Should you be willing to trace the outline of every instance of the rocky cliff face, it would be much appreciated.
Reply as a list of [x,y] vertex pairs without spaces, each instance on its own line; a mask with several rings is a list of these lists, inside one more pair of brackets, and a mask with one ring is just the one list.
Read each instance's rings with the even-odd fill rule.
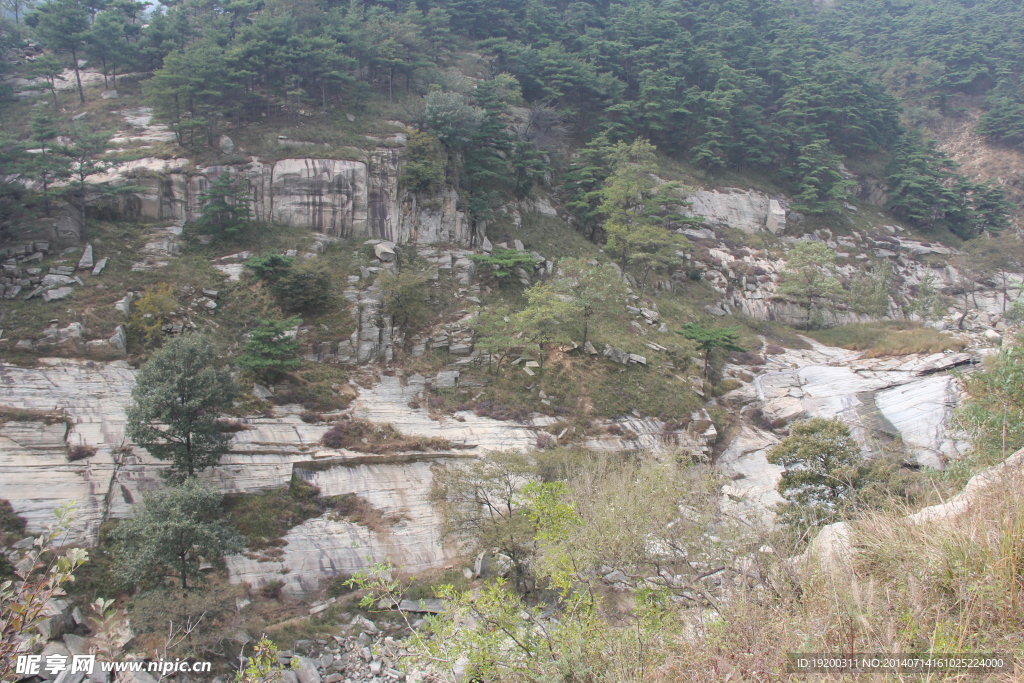
[[121,217],[160,220],[171,219],[194,221],[202,215],[202,199],[212,180],[225,172],[240,179],[251,199],[252,213],[256,220],[306,228],[311,231],[339,238],[376,238],[396,243],[441,244],[469,248],[483,244],[483,235],[475,232],[464,214],[457,209],[457,194],[450,189],[428,206],[421,205],[415,196],[404,195],[398,187],[399,151],[390,147],[367,151],[365,161],[307,158],[286,159],[266,164],[254,157],[245,166],[216,166],[198,169],[184,159],[142,159],[126,163],[91,179],[95,183],[105,182],[140,187],[139,191],[120,198],[112,209]]
[[[434,421],[426,410],[409,408],[409,402],[422,398],[429,382],[416,375],[401,382],[396,376],[358,396],[351,409],[354,416],[392,425],[410,436],[443,437],[460,447],[451,453],[372,455],[323,448],[319,443],[330,424],[307,424],[300,419],[301,406],[278,406],[273,417],[253,416],[242,420],[245,429],[236,433],[221,464],[203,476],[227,493],[243,493],[285,487],[295,474],[320,487],[324,495],[358,494],[384,515],[382,524],[370,527],[326,516],[314,519],[289,531],[282,558],[262,561],[241,555],[228,558],[233,581],[247,580],[255,587],[280,578],[293,595],[313,589],[321,579],[355,571],[372,561],[388,559],[412,572],[441,565],[450,556],[439,540],[439,521],[429,497],[435,467],[489,450],[533,447],[538,426],[510,423],[466,413],[462,420]],[[124,517],[144,493],[164,486],[160,475],[167,465],[125,440],[125,411],[134,381],[134,370],[121,360],[108,363],[44,358],[33,369],[0,365],[0,404],[39,411],[63,411],[68,422],[9,421],[0,425],[0,498],[10,501],[16,513],[25,518],[32,533],[52,521],[52,511],[61,501],[76,500],[74,540],[92,546],[104,519]],[[91,456],[72,462],[67,454],[74,445],[95,449]]]
[[[771,320],[798,326],[806,323],[807,314],[804,308],[780,296],[778,290],[786,266],[785,257],[779,258],[765,250],[744,246],[731,246],[710,229],[684,231],[696,247],[687,256],[690,266],[698,269],[704,279],[722,298],[721,303],[707,308],[712,314],[722,316],[736,312],[761,320]],[[896,226],[884,226],[886,231],[854,232],[851,236],[835,236],[828,229],[800,235],[786,234],[782,238],[787,247],[809,239],[823,242],[836,253],[838,277],[850,279],[857,277],[872,259],[887,259],[893,267],[896,283],[885,318],[906,319],[905,304],[913,300],[925,279],[940,293],[951,295],[961,290],[962,276],[955,267],[943,261],[960,253],[940,244],[908,238]],[[1000,288],[982,285],[971,298],[971,309],[965,322],[967,329],[1005,331],[1005,325],[1000,320],[1003,310],[1012,304],[1014,285],[1006,302]],[[845,303],[832,310],[822,311],[822,322],[826,327],[873,320],[873,316],[858,313]],[[945,325],[956,325],[962,312],[954,306],[946,315]],[[1024,278],[1019,272],[1007,276],[1014,284]],[[931,264],[923,262],[921,256],[939,256]],[[687,274],[682,269],[673,276],[679,281]],[[963,298],[961,293],[953,303],[959,306]],[[796,232],[791,226],[787,233]]]

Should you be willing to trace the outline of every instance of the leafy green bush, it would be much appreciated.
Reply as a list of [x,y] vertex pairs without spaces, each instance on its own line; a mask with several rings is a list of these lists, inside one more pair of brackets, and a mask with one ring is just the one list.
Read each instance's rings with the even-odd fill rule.
[[327,307],[330,297],[331,278],[326,266],[315,262],[288,267],[269,287],[280,305],[287,311],[298,312],[321,310]]
[[251,551],[275,547],[287,531],[307,520],[323,514],[329,506],[329,502],[321,497],[318,488],[293,475],[288,488],[227,497],[224,503],[224,509],[230,524],[244,536]]
[[409,135],[405,150],[406,162],[402,170],[399,181],[411,192],[429,194],[435,192],[444,181],[445,173],[445,153],[443,145],[438,138],[424,132],[416,132]]
[[247,229],[252,223],[251,198],[248,194],[247,182],[243,177],[233,178],[230,172],[222,172],[211,182],[202,198],[203,208],[201,217],[198,222],[198,227],[221,239],[237,239],[243,236]]
[[840,419],[815,418],[808,421],[794,424],[790,435],[768,452],[768,461],[786,468],[776,488],[787,501],[778,507],[780,519],[801,529],[828,523],[848,508],[867,472],[867,466],[862,456],[860,446],[852,436],[848,426]]
[[474,254],[468,257],[480,264],[486,270],[491,270],[501,285],[514,280],[513,276],[517,268],[522,268],[528,273],[532,272],[536,259],[530,254],[512,249],[495,249],[491,256]]

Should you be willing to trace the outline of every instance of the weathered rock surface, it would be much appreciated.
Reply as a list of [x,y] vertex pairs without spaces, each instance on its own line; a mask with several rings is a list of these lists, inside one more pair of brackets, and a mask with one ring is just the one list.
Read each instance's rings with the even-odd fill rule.
[[351,574],[373,563],[389,560],[406,572],[419,572],[439,566],[452,558],[451,549],[447,553],[439,538],[440,520],[429,499],[433,479],[432,468],[444,464],[444,458],[423,459],[419,456],[411,456],[407,461],[375,464],[346,464],[344,456],[330,469],[303,469],[301,464],[295,466],[295,473],[319,488],[324,495],[357,494],[382,514],[380,526],[366,527],[329,514],[307,521],[286,533],[282,557],[263,562],[239,554],[226,558],[233,583],[246,582],[256,587],[276,579],[284,582],[283,592],[292,595],[302,595],[316,590],[322,580],[341,574]]
[[186,159],[141,159],[125,163],[93,178],[91,182],[129,183],[141,187],[142,191],[119,200],[117,208],[122,215],[132,218],[194,220],[202,214],[201,199],[211,181],[222,173],[228,173],[245,183],[247,194],[253,198],[252,210],[255,218],[308,229],[340,238],[378,238],[398,244],[413,243],[424,244],[443,243],[466,247],[482,244],[483,236],[474,234],[462,212],[456,210],[457,196],[452,190],[443,196],[439,208],[417,206],[415,196],[402,201],[397,184],[399,158],[397,149],[379,148],[368,152],[366,162],[331,159],[304,158],[286,159],[265,165],[255,158],[246,166],[215,166],[204,169],[198,174],[188,171],[191,163]]
[[[739,229],[749,233],[754,233],[765,227],[769,217],[770,200],[768,196],[758,192],[731,188],[721,192],[714,190],[699,190],[686,198],[693,203],[689,210],[690,215],[703,217],[707,223],[716,226],[725,226]],[[785,214],[783,210],[782,216],[783,222]]]
[[769,420],[786,420],[817,417],[842,417],[869,455],[870,434],[879,429],[895,427],[915,453],[920,463],[941,468],[948,459],[958,457],[961,445],[949,433],[947,427],[959,394],[955,380],[950,375],[932,374],[971,361],[970,354],[936,353],[863,360],[860,353],[827,347],[809,340],[813,347],[809,350],[788,350],[784,353],[769,357],[763,373],[755,377],[754,384],[763,412]]
[[[301,406],[276,406],[276,417],[250,417],[243,420],[245,428],[234,435],[229,453],[204,478],[231,494],[285,487],[295,473],[320,487],[326,495],[357,493],[383,514],[383,524],[371,529],[342,519],[318,518],[290,530],[284,557],[267,564],[240,555],[229,559],[233,580],[246,580],[256,585],[277,578],[287,581],[287,590],[298,595],[316,586],[320,580],[365,566],[367,554],[375,561],[388,558],[414,572],[445,563],[449,555],[438,539],[438,520],[429,499],[434,467],[489,450],[509,448],[530,449],[536,442],[535,428],[462,413],[463,423],[453,419],[434,421],[426,410],[409,408],[409,401],[423,397],[427,379],[413,375],[404,383],[399,377],[384,377],[381,385],[361,391],[351,410],[356,417],[391,424],[402,433],[413,436],[446,438],[460,449],[449,453],[377,456],[325,449],[319,444],[330,423],[308,424],[300,418]],[[164,486],[160,473],[167,465],[152,458],[146,451],[125,442],[124,409],[129,401],[135,371],[122,361],[105,363],[43,357],[33,369],[0,364],[0,405],[43,411],[64,410],[69,423],[9,422],[0,425],[0,498],[9,500],[16,512],[26,518],[31,533],[52,521],[52,511],[60,501],[77,500],[74,534],[81,543],[94,544],[102,520],[124,516],[144,492]],[[93,456],[73,462],[67,460],[68,447],[81,444],[97,448]]]

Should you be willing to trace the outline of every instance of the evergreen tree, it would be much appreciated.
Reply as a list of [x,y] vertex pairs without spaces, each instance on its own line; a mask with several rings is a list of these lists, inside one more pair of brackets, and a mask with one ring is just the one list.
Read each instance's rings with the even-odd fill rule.
[[623,272],[636,270],[645,279],[652,270],[668,267],[682,259],[675,252],[688,244],[684,237],[672,233],[663,226],[668,219],[683,223],[692,222],[672,209],[683,203],[668,195],[675,186],[669,185],[659,187],[653,175],[657,170],[655,149],[648,141],[639,139],[630,144],[620,142],[610,148],[607,155],[612,170],[600,191],[601,203],[599,209],[605,217],[604,230],[608,237],[605,249],[608,254],[617,259]]
[[230,172],[225,171],[219,174],[209,185],[203,196],[203,207],[202,214],[196,226],[220,239],[240,239],[252,225],[251,199],[248,194],[246,178],[239,176],[233,178]]
[[198,472],[217,465],[222,455],[227,452],[231,435],[222,429],[218,419],[219,413],[229,407],[237,394],[237,389],[228,371],[217,367],[215,350],[209,339],[201,335],[183,334],[168,340],[139,370],[132,393],[132,404],[127,410],[126,433],[133,442],[147,449],[155,458],[171,462],[169,478],[178,481],[193,476]]
[[532,272],[537,260],[530,254],[513,249],[499,249],[494,250],[492,255],[483,255],[471,254],[469,258],[478,263],[484,268],[492,270],[494,275],[498,280],[500,286],[514,281],[517,269],[522,268],[528,273]]
[[579,345],[585,346],[589,338],[592,324],[607,317],[622,317],[623,306],[626,300],[626,288],[617,272],[609,264],[593,264],[583,259],[570,258],[559,261],[560,274],[551,284],[556,293],[569,297],[573,315],[582,326],[582,338]]
[[40,185],[44,206],[44,213],[48,218],[51,214],[51,190],[54,185],[69,178],[71,174],[67,158],[61,154],[62,150],[55,147],[60,134],[56,120],[44,110],[40,109],[33,116],[30,125],[32,143],[39,146],[40,151],[36,158],[25,166],[25,175]]
[[787,254],[786,265],[778,291],[784,296],[791,297],[806,309],[806,326],[809,330],[814,320],[813,311],[820,306],[822,300],[833,301],[843,293],[835,268],[835,252],[824,243],[817,241],[801,241]]
[[790,436],[769,450],[768,461],[773,464],[782,465],[785,469],[777,487],[786,502],[779,507],[781,519],[802,528],[829,523],[852,503],[855,492],[868,473],[859,445],[844,422],[839,419],[819,418],[793,424]]
[[[80,228],[79,239],[83,242],[88,241],[86,214],[87,195],[91,192],[102,193],[112,189],[108,183],[87,185],[87,180],[96,175],[105,173],[114,163],[105,158],[111,135],[108,131],[93,131],[80,120],[71,124],[67,132],[70,144],[61,148],[61,153],[71,162],[70,170],[73,181],[70,186],[71,199],[77,198],[80,215]],[[125,192],[134,188],[122,186],[118,191]]]
[[35,12],[27,18],[27,23],[33,27],[42,42],[48,47],[57,52],[70,54],[77,81],[77,85],[81,104],[85,103],[78,62],[78,56],[84,47],[89,29],[89,13],[79,0],[52,0],[39,6]]
[[678,333],[690,340],[695,342],[697,349],[703,352],[704,358],[703,377],[707,377],[710,355],[714,349],[719,348],[729,351],[743,352],[747,350],[738,345],[739,331],[735,328],[706,328],[696,323],[688,323],[682,327]]
[[255,374],[258,378],[269,381],[274,381],[288,372],[301,366],[301,359],[298,355],[300,347],[297,337],[287,332],[301,323],[300,317],[293,317],[284,320],[266,319],[260,320],[259,325],[249,333],[243,352],[237,359],[238,366]]
[[58,58],[51,54],[46,53],[38,56],[35,60],[28,65],[27,70],[28,75],[42,80],[44,85],[36,86],[50,91],[53,100],[54,112],[58,110],[58,105],[56,93],[56,80],[62,80],[63,66]]
[[223,494],[195,479],[189,479],[159,492],[145,493],[142,502],[133,507],[133,514],[118,524],[111,534],[115,570],[124,584],[130,586],[161,581],[166,577],[175,577],[184,590],[202,579],[199,569],[202,562],[220,563],[224,555],[241,551],[244,547],[242,539],[225,521],[222,508]]

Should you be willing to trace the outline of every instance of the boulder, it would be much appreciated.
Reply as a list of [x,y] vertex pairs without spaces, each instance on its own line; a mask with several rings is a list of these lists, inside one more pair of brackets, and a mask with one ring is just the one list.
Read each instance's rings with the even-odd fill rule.
[[777,234],[785,230],[786,222],[786,212],[777,200],[773,199],[769,201],[769,207],[766,222],[766,227],[772,234]]
[[74,655],[82,655],[89,654],[89,643],[85,638],[71,633],[67,633],[63,635],[63,642],[70,652]]
[[93,248],[91,244],[87,244],[83,253],[83,254],[78,263],[78,269],[83,270],[92,269],[94,265],[93,254]]
[[126,316],[130,316],[130,312],[132,297],[130,293],[123,298],[115,303],[114,308]]
[[474,574],[478,577],[482,578],[495,577],[506,577],[510,573],[512,566],[512,561],[510,557],[501,553],[489,551],[483,551],[477,557],[474,566]]
[[119,325],[115,330],[114,334],[108,339],[93,340],[86,343],[86,352],[88,356],[111,357],[125,357],[127,349],[127,340],[125,328]]
[[607,357],[614,362],[616,362],[625,365],[628,363],[630,354],[624,351],[610,347],[611,346],[606,345],[603,355]]
[[703,217],[706,222],[714,226],[725,226],[739,229],[751,234],[759,231],[766,225],[769,213],[770,200],[768,196],[752,190],[748,191],[728,187],[724,192],[699,190],[687,199],[693,203],[688,210],[691,215]]
[[59,328],[55,325],[45,330],[46,336],[35,343],[34,350],[38,353],[43,353],[57,351],[69,351],[73,353],[81,353],[85,347],[82,337],[84,330],[81,323],[74,322],[63,328]]
[[377,258],[382,262],[394,262],[396,255],[394,249],[394,243],[390,242],[380,242],[374,246],[374,252]]
[[49,287],[57,285],[69,285],[74,283],[74,278],[68,275],[57,273],[49,273],[42,278],[41,283],[42,287]]
[[[73,629],[73,622],[71,616],[71,609],[66,601],[58,599],[50,599],[45,604],[41,613],[44,617],[35,627],[45,640],[54,640],[61,637],[65,632]],[[62,644],[58,646],[62,650],[68,650]]]
[[96,276],[100,274],[103,270],[108,262],[108,258],[103,258],[98,261],[95,265],[92,271],[92,275]]
[[605,583],[612,585],[619,583],[628,583],[629,579],[621,570],[615,570],[604,575],[602,578]]
[[456,370],[439,372],[435,378],[434,384],[434,388],[454,388],[458,386],[460,372]]
[[59,300],[63,299],[72,293],[73,289],[70,287],[61,287],[61,288],[45,291],[42,295],[43,300],[47,302]]
[[118,99],[119,95],[117,90],[106,90],[101,92],[101,99],[106,100],[114,99]]
[[219,140],[218,145],[221,152],[225,154],[229,154],[233,153],[234,149],[234,144],[231,138],[226,135],[222,135]]
[[321,678],[316,662],[311,658],[302,656],[298,656],[293,659],[293,666],[295,666],[294,661],[298,662],[297,667],[295,670],[299,683],[321,683]]
[[63,643],[56,641],[46,642],[41,651],[42,659],[39,675],[45,680],[52,681],[60,675],[60,672],[51,672],[46,670],[47,661],[49,657],[55,657],[67,658],[62,661],[70,662],[70,653]]

